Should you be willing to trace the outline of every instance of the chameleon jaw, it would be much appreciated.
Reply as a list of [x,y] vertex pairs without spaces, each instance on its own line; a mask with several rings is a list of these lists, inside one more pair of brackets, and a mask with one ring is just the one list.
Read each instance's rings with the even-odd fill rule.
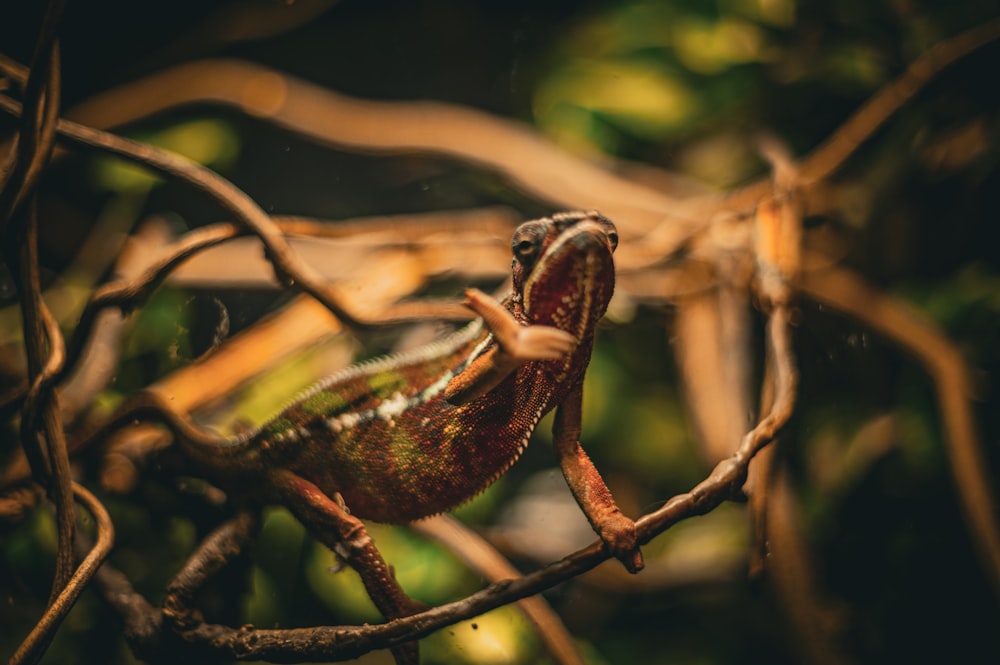
[[557,327],[570,333],[582,343],[585,331],[592,330],[594,322],[603,315],[611,298],[614,282],[614,266],[606,229],[596,222],[584,220],[563,231],[553,240],[525,282],[523,290],[523,303],[531,323]]

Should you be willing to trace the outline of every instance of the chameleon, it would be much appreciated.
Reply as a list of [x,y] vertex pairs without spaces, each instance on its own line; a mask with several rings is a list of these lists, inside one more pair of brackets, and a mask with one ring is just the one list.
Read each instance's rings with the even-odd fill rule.
[[[417,612],[422,607],[405,594],[360,520],[405,523],[450,510],[486,489],[517,461],[542,417],[555,408],[552,440],[569,489],[607,548],[632,573],[643,567],[635,523],[621,512],[601,477],[579,442],[584,374],[592,353],[596,328],[612,297],[615,279],[613,256],[619,238],[613,222],[594,211],[560,213],[521,224],[512,236],[511,293],[500,302],[476,289],[467,289],[465,303],[479,317],[458,331],[418,349],[355,364],[308,388],[261,426],[227,439],[185,421],[167,419],[183,452],[206,476],[226,489],[285,506],[321,541],[358,572],[375,605],[388,620]],[[393,650],[398,663],[416,662],[416,646],[404,645]],[[115,421],[130,422],[143,407],[133,407]],[[152,415],[163,418],[163,411],[150,404]]]

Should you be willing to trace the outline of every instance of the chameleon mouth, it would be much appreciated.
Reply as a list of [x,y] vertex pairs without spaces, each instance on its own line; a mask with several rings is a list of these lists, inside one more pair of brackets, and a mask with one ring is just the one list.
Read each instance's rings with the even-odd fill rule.
[[584,220],[565,230],[552,243],[525,282],[523,293],[524,306],[532,323],[557,327],[574,335],[578,340],[582,340],[585,331],[593,328],[589,324],[603,315],[613,292],[614,282],[614,267],[606,229],[598,223]]

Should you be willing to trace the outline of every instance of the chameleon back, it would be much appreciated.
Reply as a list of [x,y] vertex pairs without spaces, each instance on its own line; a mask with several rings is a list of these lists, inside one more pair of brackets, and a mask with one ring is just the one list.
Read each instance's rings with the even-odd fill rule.
[[614,271],[607,228],[592,221],[575,227],[579,219],[564,220],[556,216],[541,227],[528,229],[539,254],[519,272],[515,261],[515,292],[504,304],[523,325],[537,324],[558,327],[578,339],[574,352],[556,360],[525,362],[486,394],[456,407],[442,395],[450,382],[496,344],[480,321],[415,353],[357,365],[309,390],[254,436],[263,463],[284,467],[313,482],[329,496],[339,493],[354,515],[382,522],[407,522],[454,508],[487,488],[520,457],[541,417],[561,401],[582,378],[591,353],[595,326],[604,313],[613,290]]

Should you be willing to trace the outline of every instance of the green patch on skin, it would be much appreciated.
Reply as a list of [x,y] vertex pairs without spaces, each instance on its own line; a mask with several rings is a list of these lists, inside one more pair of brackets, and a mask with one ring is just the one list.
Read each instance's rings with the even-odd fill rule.
[[329,416],[334,415],[340,412],[348,406],[347,401],[340,392],[322,390],[307,398],[299,405],[303,413],[310,416]]
[[276,435],[290,430],[296,427],[295,423],[291,419],[284,417],[278,417],[266,424],[262,430],[261,433],[265,439],[272,438]]
[[393,393],[406,391],[407,387],[407,379],[403,374],[393,371],[385,371],[371,375],[368,379],[369,385],[373,394],[385,396]]

